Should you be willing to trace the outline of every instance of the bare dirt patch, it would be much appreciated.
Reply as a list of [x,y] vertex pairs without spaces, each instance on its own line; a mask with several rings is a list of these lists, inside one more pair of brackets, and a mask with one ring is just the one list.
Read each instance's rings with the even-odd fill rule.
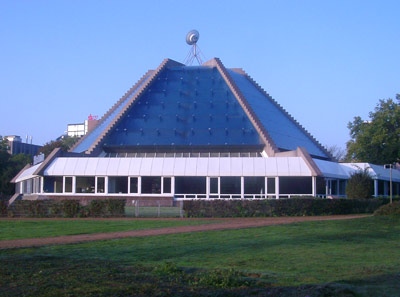
[[[0,249],[31,247],[35,247],[48,245],[67,244],[100,240],[121,239],[119,238],[135,237],[154,236],[181,233],[187,233],[205,231],[212,231],[236,229],[248,228],[265,226],[283,224],[312,221],[340,220],[347,219],[354,219],[369,216],[367,215],[339,215],[335,216],[320,216],[298,217],[285,217],[263,218],[222,218],[212,219],[220,222],[201,225],[183,226],[141,230],[102,233],[75,235],[52,237],[9,240],[0,241]],[[129,218],[129,220],[158,220],[156,219],[133,219]],[[160,219],[163,220],[189,220],[187,219]],[[120,219],[98,219],[101,220],[122,220]],[[37,220],[53,220],[51,219],[34,219]],[[211,219],[202,219],[209,221]],[[67,221],[72,219],[64,219]]]

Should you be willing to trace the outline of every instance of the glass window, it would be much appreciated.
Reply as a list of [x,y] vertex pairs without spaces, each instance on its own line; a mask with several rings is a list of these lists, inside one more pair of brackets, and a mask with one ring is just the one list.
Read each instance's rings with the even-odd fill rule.
[[214,194],[218,194],[218,187],[219,189],[218,182],[218,178],[216,177],[212,178],[210,178],[210,193]]
[[68,193],[72,193],[72,177],[65,177],[65,192]]
[[244,177],[244,193],[247,194],[264,194],[265,192],[265,178],[263,177]]
[[241,178],[239,177],[221,177],[220,180],[220,193],[223,194],[241,194]]
[[161,194],[161,177],[159,177],[145,176],[141,178],[141,192],[145,194]]
[[[312,194],[312,177],[280,177],[279,180],[279,193],[282,194]],[[336,190],[336,186],[337,184],[335,182],[335,193],[337,192]]]
[[95,191],[95,177],[76,177],[76,193],[94,193]]
[[164,177],[163,180],[163,193],[171,193],[171,178],[169,177]]
[[62,193],[63,191],[63,177],[61,176],[45,176],[44,179],[44,192],[47,193]]
[[130,177],[130,193],[138,193],[138,177]]
[[97,177],[97,193],[105,193],[105,177]]
[[194,177],[187,176],[183,177],[175,177],[175,193],[180,194],[205,194],[206,192],[206,177]]
[[270,194],[274,194],[276,193],[275,188],[275,178],[267,178],[267,193]]
[[126,176],[113,176],[108,178],[108,193],[113,193],[124,194],[128,193],[128,177]]

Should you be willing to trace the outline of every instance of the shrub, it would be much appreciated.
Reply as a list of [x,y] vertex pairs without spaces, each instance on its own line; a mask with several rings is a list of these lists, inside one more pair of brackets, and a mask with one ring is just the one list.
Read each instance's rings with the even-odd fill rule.
[[12,204],[8,210],[8,215],[11,216],[34,217],[48,217],[50,213],[50,207],[51,201],[47,200],[37,200],[33,201],[25,200],[17,200]]
[[0,216],[6,216],[7,214],[7,206],[8,202],[5,200],[0,200]]
[[106,204],[104,200],[92,200],[89,205],[89,216],[97,217],[104,216],[106,213]]
[[184,202],[184,210],[187,217],[260,217],[283,216],[301,216],[324,215],[339,215],[361,213],[371,213],[379,207],[387,202],[387,200],[381,199],[329,199],[313,198],[308,198],[273,199],[257,200],[188,200]]
[[380,207],[374,212],[374,216],[382,216],[389,215],[400,216],[400,201],[396,201],[391,204],[386,204]]
[[369,198],[372,197],[373,193],[373,181],[368,171],[368,167],[367,169],[361,170],[361,169],[351,174],[346,187],[346,194],[348,198],[355,199]]
[[80,209],[80,204],[78,200],[63,200],[61,201],[62,205],[62,211],[65,217],[74,217],[78,216]]
[[192,285],[198,286],[202,286],[220,288],[227,288],[244,287],[249,286],[250,282],[248,280],[244,279],[244,275],[242,273],[238,272],[233,269],[226,270],[220,269],[209,271],[201,273],[197,276],[195,281],[192,281]]
[[50,216],[57,217],[63,216],[63,206],[62,202],[58,202],[54,201],[50,206]]
[[108,214],[111,216],[124,216],[125,214],[125,208],[126,200],[124,199],[108,199],[103,201],[105,201],[105,202],[107,214]]

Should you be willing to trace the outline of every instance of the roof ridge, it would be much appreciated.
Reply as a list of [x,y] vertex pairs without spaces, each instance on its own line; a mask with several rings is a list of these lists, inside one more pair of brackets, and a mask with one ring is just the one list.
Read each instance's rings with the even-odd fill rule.
[[285,109],[267,92],[246,72],[242,69],[240,69],[240,70],[245,77],[260,91],[277,107],[299,128],[318,146],[318,148],[322,150],[326,155],[332,159],[334,159],[333,157],[321,143],[307,130]]
[[148,70],[128,91],[126,91],[124,95],[110,108],[108,110],[102,117],[101,119],[97,121],[96,125],[85,135],[78,140],[69,150],[69,152],[72,152],[75,148],[79,146],[83,140],[87,138],[95,129],[103,123],[122,102],[134,92],[137,88],[150,73],[155,70]]
[[279,151],[279,150],[269,134],[256,115],[244,96],[236,84],[231,77],[221,61],[217,58],[213,58],[214,61],[217,68],[234,95],[250,120],[255,127],[258,132],[261,136],[268,151],[268,155],[272,156]]
[[119,113],[115,117],[110,123],[101,133],[98,137],[92,144],[87,151],[90,155],[99,145],[104,139],[104,138],[121,118],[131,106],[133,102],[137,100],[149,86],[153,83],[155,79],[159,74],[168,64],[173,65],[183,65],[180,63],[167,58],[163,60],[163,62],[152,72],[150,76],[146,81],[139,89],[136,93],[125,105]]

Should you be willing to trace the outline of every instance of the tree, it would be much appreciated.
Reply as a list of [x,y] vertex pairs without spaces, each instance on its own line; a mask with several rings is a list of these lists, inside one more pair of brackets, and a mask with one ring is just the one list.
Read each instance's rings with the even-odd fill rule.
[[327,151],[338,161],[344,161],[346,154],[346,150],[336,145],[331,145],[333,146],[326,146]]
[[370,198],[373,194],[373,180],[370,175],[368,171],[368,167],[363,170],[360,169],[352,174],[351,175],[348,181],[346,188],[346,194],[348,198],[356,199],[365,198]]
[[11,155],[7,152],[8,146],[8,141],[0,137],[0,194],[0,198],[2,198],[2,195],[12,195],[14,192],[14,185],[10,183],[11,179],[27,164],[31,162],[31,158],[29,155],[19,154],[15,155]]
[[52,141],[51,141],[45,144],[39,151],[39,153],[44,153],[45,157],[46,157],[56,148],[61,148],[61,150],[66,151],[67,151],[76,143],[79,138],[77,137],[72,137],[66,136],[58,140]]
[[7,139],[2,137],[1,135],[0,137],[0,152],[7,152],[8,148],[9,149],[8,145],[8,141]]
[[354,118],[353,122],[349,122],[348,127],[350,131],[351,140],[347,142],[347,154],[346,159],[349,161],[365,162],[377,164],[386,164],[400,161],[400,94],[396,94],[396,100],[390,99],[384,100],[380,100],[374,111],[369,113],[370,121],[364,121],[358,116]]
[[14,155],[9,155],[8,160],[4,163],[0,165],[1,169],[0,176],[0,193],[4,195],[10,195],[14,194],[15,185],[10,182],[18,173],[21,169],[31,162],[31,156],[24,154],[18,154]]

